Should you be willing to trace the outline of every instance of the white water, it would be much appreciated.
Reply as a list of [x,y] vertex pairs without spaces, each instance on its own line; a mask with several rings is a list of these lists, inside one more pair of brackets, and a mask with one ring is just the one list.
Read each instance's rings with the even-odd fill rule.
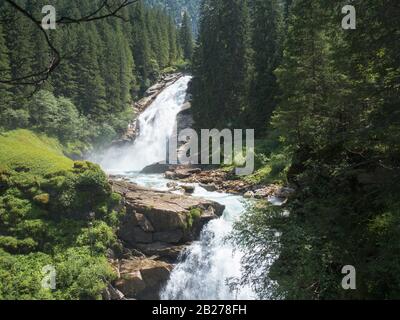
[[172,135],[174,128],[177,114],[181,111],[186,95],[187,88],[191,77],[183,77],[160,93],[156,99],[138,118],[139,126],[139,135],[132,146],[117,148],[115,147],[110,149],[97,160],[106,171],[112,173],[117,173],[142,170],[146,166],[162,161],[166,161],[166,150],[168,138]]
[[[173,270],[169,281],[161,294],[161,300],[248,300],[257,298],[250,287],[243,287],[236,291],[231,291],[227,283],[228,279],[241,278],[241,263],[242,253],[234,250],[232,246],[225,241],[225,237],[231,232],[233,223],[244,211],[244,197],[215,192],[209,192],[196,184],[191,184],[196,187],[193,196],[204,198],[218,202],[227,206],[222,217],[209,223],[204,227],[200,239],[192,244],[183,254],[180,261]],[[144,186],[160,190],[168,190],[167,183],[171,181],[166,179],[161,175],[146,175],[133,173],[128,176],[134,182]]]
[[[185,252],[171,274],[171,278],[161,293],[161,298],[170,300],[183,299],[204,299],[211,300],[234,299],[254,299],[255,296],[250,288],[246,287],[234,292],[231,291],[226,282],[229,278],[239,278],[241,273],[241,261],[242,254],[233,250],[232,246],[223,240],[231,232],[233,223],[244,211],[243,197],[207,191],[194,183],[195,189],[193,196],[213,200],[225,205],[226,209],[222,217],[209,223],[203,230],[200,240],[192,244]],[[161,190],[169,190],[165,185],[169,182],[160,175],[145,175],[137,173],[146,166],[165,159],[166,139],[172,135],[177,115],[181,109],[184,102],[187,88],[190,77],[183,77],[161,93],[152,105],[139,117],[140,127],[140,134],[133,146],[127,148],[109,149],[99,162],[107,172],[123,174],[132,181],[141,185]]]

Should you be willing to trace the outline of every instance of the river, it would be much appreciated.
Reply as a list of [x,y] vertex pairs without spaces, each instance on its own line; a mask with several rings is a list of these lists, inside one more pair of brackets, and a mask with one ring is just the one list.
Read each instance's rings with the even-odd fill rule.
[[[241,276],[241,261],[242,253],[234,250],[232,246],[225,241],[225,237],[230,233],[234,222],[245,211],[245,200],[240,196],[208,191],[194,183],[195,188],[194,197],[201,197],[218,202],[226,206],[223,216],[210,222],[204,227],[199,240],[190,245],[180,258],[172,273],[169,281],[160,294],[162,300],[201,300],[256,299],[255,295],[250,287],[245,287],[232,291],[227,282]],[[140,133],[132,146],[109,149],[101,159],[96,159],[108,173],[119,174],[140,185],[160,190],[168,190],[166,184],[171,181],[165,179],[162,175],[146,175],[138,173],[146,166],[166,159],[166,141],[173,133],[177,115],[182,108],[185,101],[188,84],[191,78],[186,75],[164,90],[148,108],[138,117]]]

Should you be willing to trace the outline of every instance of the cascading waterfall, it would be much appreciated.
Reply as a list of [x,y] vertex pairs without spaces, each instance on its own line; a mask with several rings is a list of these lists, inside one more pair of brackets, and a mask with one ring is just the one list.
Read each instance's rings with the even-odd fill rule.
[[241,259],[242,255],[239,251],[235,251],[229,243],[225,241],[225,237],[231,232],[233,223],[244,211],[244,207],[242,197],[212,192],[208,192],[200,187],[196,187],[194,196],[198,196],[216,201],[227,206],[224,215],[220,219],[214,220],[206,225],[201,234],[200,240],[192,244],[184,253],[181,257],[181,260],[171,273],[171,277],[165,288],[161,293],[161,299],[166,300],[232,300],[237,299],[241,300],[256,299],[255,295],[250,287],[241,287],[240,289],[232,291],[228,283],[229,280],[234,280],[241,277]]
[[139,171],[148,165],[158,162],[166,160],[167,139],[172,135],[177,115],[181,111],[182,106],[185,101],[188,84],[191,78],[189,75],[181,78],[161,92],[156,99],[138,118],[139,128],[139,135],[132,146],[122,147],[114,147],[108,150],[100,159],[96,159],[107,172],[120,172]]
[[[254,299],[255,295],[249,287],[243,287],[236,291],[231,291],[227,281],[241,276],[241,253],[233,250],[232,246],[224,240],[232,229],[233,222],[243,213],[244,209],[243,197],[214,192],[209,192],[194,183],[195,189],[193,196],[213,200],[225,205],[226,209],[222,217],[207,224],[202,232],[200,239],[187,248],[171,274],[171,278],[160,294],[161,299],[175,300],[180,299],[206,299],[213,300],[236,299]],[[107,172],[122,174],[137,184],[161,190],[169,190],[166,186],[168,182],[162,175],[146,175],[137,173],[146,166],[166,159],[166,141],[172,135],[176,121],[176,117],[185,102],[186,90],[191,77],[183,77],[162,92],[147,110],[139,117],[140,133],[133,146],[108,150],[102,158],[98,161]]]

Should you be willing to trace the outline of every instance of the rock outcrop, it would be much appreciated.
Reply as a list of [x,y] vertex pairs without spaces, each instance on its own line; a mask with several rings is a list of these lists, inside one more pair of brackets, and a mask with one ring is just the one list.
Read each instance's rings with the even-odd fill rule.
[[193,241],[197,239],[204,225],[211,220],[220,217],[226,207],[218,203],[204,199],[194,197],[184,194],[177,194],[149,189],[121,180],[110,180],[114,191],[123,196],[126,213],[120,223],[118,234],[119,239],[123,242],[125,249],[124,255],[118,259],[111,259],[118,275],[118,279],[114,283],[104,294],[106,298],[131,299],[158,299],[159,291],[169,278],[169,274],[182,251]]
[[264,199],[273,196],[283,199],[288,198],[294,191],[292,188],[284,187],[272,184],[267,186],[255,184],[238,179],[230,172],[222,169],[213,169],[206,166],[198,165],[177,165],[171,166],[165,165],[163,169],[165,178],[172,180],[190,183],[197,183],[202,187],[208,191],[216,191],[242,195],[246,198]]
[[141,187],[137,185],[121,181],[113,181],[113,187],[114,191],[124,196],[126,209],[126,214],[121,223],[119,234],[120,239],[133,247],[139,244],[150,244],[156,242],[171,244],[181,244],[192,241],[198,237],[201,230],[205,223],[222,215],[224,210],[224,206],[212,201],[188,196],[153,190]]
[[131,299],[150,300],[155,300],[159,299],[159,292],[168,280],[173,266],[163,261],[158,260],[153,257],[151,258],[139,258],[125,259],[118,262],[117,266],[119,275],[119,279],[115,281],[114,287],[126,297]]

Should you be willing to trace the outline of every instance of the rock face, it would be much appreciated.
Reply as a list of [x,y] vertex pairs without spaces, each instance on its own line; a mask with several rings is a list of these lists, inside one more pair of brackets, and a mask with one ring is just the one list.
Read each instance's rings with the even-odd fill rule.
[[163,285],[168,281],[172,267],[170,264],[153,258],[135,258],[127,260],[122,260],[118,263],[118,267],[120,276],[118,280],[115,282],[115,286],[118,291],[123,293],[127,298],[145,300],[155,300],[159,299],[159,293]]
[[182,130],[192,128],[194,123],[194,122],[191,110],[191,104],[188,100],[183,106],[181,111],[177,114],[177,132],[181,132]]
[[[113,181],[113,187],[114,191],[124,196],[127,215],[122,220],[119,232],[119,237],[128,244],[133,247],[139,244],[150,244],[154,242],[158,242],[172,244],[182,244],[186,242],[192,241],[197,238],[203,225],[211,219],[222,215],[224,210],[224,206],[212,201],[187,196],[152,190],[122,181]],[[194,209],[201,214],[193,216]]]

